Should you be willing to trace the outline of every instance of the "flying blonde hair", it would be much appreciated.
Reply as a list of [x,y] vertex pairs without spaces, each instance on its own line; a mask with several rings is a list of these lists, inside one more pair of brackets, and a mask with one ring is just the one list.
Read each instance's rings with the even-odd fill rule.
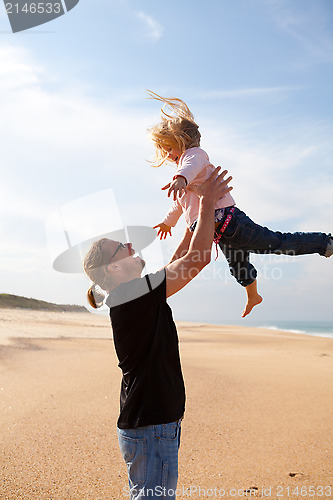
[[[175,148],[179,150],[181,155],[188,149],[192,147],[199,147],[201,135],[199,131],[199,126],[195,123],[193,115],[185,102],[178,98],[164,98],[153,92],[148,90],[149,98],[157,100],[164,104],[160,111],[162,122],[149,129],[150,136],[155,146],[155,158],[153,162],[153,166],[158,167],[162,165],[168,158],[168,149]],[[169,107],[169,113],[164,109]]]

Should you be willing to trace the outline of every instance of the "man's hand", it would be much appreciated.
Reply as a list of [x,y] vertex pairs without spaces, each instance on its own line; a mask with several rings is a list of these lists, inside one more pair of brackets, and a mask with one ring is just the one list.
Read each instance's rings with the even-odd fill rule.
[[185,194],[186,192],[186,185],[187,187],[186,179],[182,176],[177,176],[172,182],[161,188],[163,190],[169,189],[168,190],[168,196],[169,198],[171,194],[173,191],[173,200],[175,201],[177,197],[177,195],[181,196],[184,190]]
[[195,185],[191,184],[188,188],[188,190],[191,190],[200,197],[210,196],[216,202],[234,188],[228,187],[228,183],[232,180],[231,176],[224,180],[224,176],[229,172],[226,169],[219,174],[221,167],[217,167],[212,173],[210,177],[206,181],[200,185]]
[[181,245],[181,249],[188,247],[187,253],[175,260],[173,259],[166,267],[166,292],[168,298],[177,292],[190,282],[210,261],[211,257],[211,250],[214,234],[214,213],[216,201],[229,192],[233,188],[227,187],[227,183],[231,180],[231,176],[224,180],[227,171],[220,172],[221,168],[219,167],[214,170],[209,178],[197,189],[197,193],[200,197],[199,212],[196,230],[192,234],[188,229]]
[[161,223],[157,225],[152,228],[159,228],[157,234],[160,238],[160,240],[165,239],[167,239],[166,238],[168,234],[171,236],[171,227],[163,223]]

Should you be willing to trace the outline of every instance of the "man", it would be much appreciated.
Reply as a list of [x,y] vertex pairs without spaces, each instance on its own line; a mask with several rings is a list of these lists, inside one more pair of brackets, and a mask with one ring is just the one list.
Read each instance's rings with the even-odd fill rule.
[[[109,294],[106,302],[109,307],[115,347],[123,375],[120,399],[120,413],[117,424],[119,444],[128,472],[131,500],[160,498],[175,499],[178,475],[178,452],[180,441],[181,420],[185,409],[185,391],[179,356],[177,331],[166,299],[187,285],[210,261],[215,226],[214,211],[215,202],[232,189],[226,185],[232,178],[223,181],[226,171],[219,175],[220,168],[216,168],[210,178],[196,190],[200,198],[200,205],[197,226],[188,247],[188,230],[169,264],[156,273],[141,277],[141,272],[145,264],[141,257],[134,257],[135,251],[131,245],[104,239],[94,244],[86,256],[84,264],[86,273],[94,283],[88,294],[90,303],[96,307],[100,296],[95,289],[96,284]],[[183,256],[183,248],[188,248]]]

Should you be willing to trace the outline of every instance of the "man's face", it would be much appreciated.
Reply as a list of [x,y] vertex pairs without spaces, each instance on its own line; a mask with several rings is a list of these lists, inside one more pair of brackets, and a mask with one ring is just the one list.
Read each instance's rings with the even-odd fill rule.
[[130,243],[123,244],[117,241],[111,240],[106,240],[103,245],[103,248],[106,253],[110,255],[110,260],[109,264],[116,263],[116,262],[120,263],[122,267],[126,267],[127,271],[133,270],[133,272],[141,274],[141,272],[145,265],[145,261],[138,256],[134,257],[135,251]]

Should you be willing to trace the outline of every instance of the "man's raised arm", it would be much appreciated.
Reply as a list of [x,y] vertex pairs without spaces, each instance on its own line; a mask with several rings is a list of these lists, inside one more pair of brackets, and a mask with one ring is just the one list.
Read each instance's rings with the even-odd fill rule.
[[211,248],[213,240],[215,227],[214,216],[216,201],[229,192],[233,188],[226,185],[231,181],[231,177],[225,180],[222,180],[228,171],[224,171],[219,175],[220,168],[218,166],[206,182],[201,185],[197,192],[200,197],[199,215],[196,227],[187,252],[185,255],[169,263],[166,267],[166,286],[167,298],[181,289],[188,283],[210,262],[211,254]]

